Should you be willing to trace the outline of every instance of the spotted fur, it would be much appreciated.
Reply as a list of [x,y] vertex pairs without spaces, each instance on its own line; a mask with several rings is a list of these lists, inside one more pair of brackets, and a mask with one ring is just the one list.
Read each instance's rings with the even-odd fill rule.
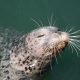
[[25,34],[21,37],[16,40],[14,40],[11,47],[8,51],[8,59],[6,60],[1,60],[1,76],[3,76],[0,80],[28,80],[29,77],[29,80],[33,80],[30,78],[34,76],[35,75],[36,75],[42,71],[43,71],[43,69],[52,59],[52,58],[56,56],[59,51],[63,49],[67,45],[68,39],[68,34],[64,32],[59,31],[58,28],[51,26],[53,27],[48,26],[48,27],[39,28],[34,30],[31,32],[27,34]]

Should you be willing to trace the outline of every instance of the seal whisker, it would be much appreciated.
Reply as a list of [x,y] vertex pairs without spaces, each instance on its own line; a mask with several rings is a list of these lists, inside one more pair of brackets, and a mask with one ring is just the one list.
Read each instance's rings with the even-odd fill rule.
[[40,28],[41,26],[35,19],[31,18],[32,21],[36,23]]
[[80,52],[79,46],[75,44],[75,43],[70,41],[71,45],[74,49],[76,52],[78,57],[79,54],[77,50],[79,50]]
[[49,26],[51,26],[51,21],[50,23],[48,16],[47,18]]
[[55,19],[52,25],[53,27],[55,25],[56,21],[56,19]]
[[80,51],[79,47],[80,48],[80,46],[77,44],[79,43],[73,42],[72,42],[75,46],[76,47],[77,47]]
[[80,35],[76,35],[78,36],[70,36],[70,38],[80,38]]
[[56,22],[56,18],[53,23],[53,19],[54,15],[52,13],[50,21],[51,26],[54,26]]
[[52,71],[52,54],[50,57],[50,67]]
[[67,25],[64,30],[66,32],[68,32],[68,27],[67,26],[69,25]]
[[74,42],[73,43],[75,46],[76,47],[80,50],[80,45],[79,47],[78,43]]
[[78,52],[74,45],[71,43],[71,45],[74,49],[77,54],[78,57]]
[[71,49],[73,54],[73,48],[71,44],[69,42],[69,46]]
[[78,30],[72,33],[70,33],[70,35],[75,34],[79,32],[80,32],[80,30]]
[[53,18],[53,13],[51,16],[51,20],[50,23],[52,27],[53,22],[52,24]]
[[62,52],[62,50],[58,50],[58,54],[59,54],[60,58],[62,58],[61,54],[59,53]]
[[70,41],[74,41],[80,44],[80,41],[76,39],[70,39]]
[[44,26],[42,20],[38,19],[36,19],[40,22],[41,26],[40,27]]
[[[78,40],[80,37],[80,36],[75,34],[79,33],[80,30],[78,30],[74,32],[71,31],[75,28],[72,28],[68,31],[69,35],[69,44],[72,50],[72,54],[73,52],[73,48],[77,54],[77,57],[79,55],[78,51],[80,51],[80,40]],[[72,33],[71,34],[71,32],[72,32]]]
[[38,19],[41,25],[40,27],[44,26],[42,20]]
[[69,33],[75,28],[73,27],[67,32]]
[[75,50],[77,54],[77,56],[79,56],[78,49],[80,51],[78,47],[75,45],[73,45]]
[[70,41],[74,43],[76,46],[80,47],[80,41],[76,39],[70,39]]
[[47,16],[48,23],[50,27],[55,25],[56,21],[55,19],[53,23],[53,15],[52,13],[50,20]]
[[58,63],[58,61],[55,53],[54,57],[56,61],[57,65]]
[[54,50],[54,57],[56,61],[57,65],[58,63],[58,61],[56,55],[57,57],[56,52],[59,51],[55,49],[57,49],[55,45]]
[[63,31],[68,32],[68,28],[67,28]]

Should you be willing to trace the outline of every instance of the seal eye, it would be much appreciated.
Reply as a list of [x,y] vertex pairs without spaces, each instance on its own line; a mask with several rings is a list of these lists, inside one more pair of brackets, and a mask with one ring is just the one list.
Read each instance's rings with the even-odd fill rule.
[[43,37],[44,35],[45,34],[37,36],[37,38]]
[[57,30],[60,31],[60,29]]
[[56,33],[60,33],[60,29],[58,29],[54,32]]

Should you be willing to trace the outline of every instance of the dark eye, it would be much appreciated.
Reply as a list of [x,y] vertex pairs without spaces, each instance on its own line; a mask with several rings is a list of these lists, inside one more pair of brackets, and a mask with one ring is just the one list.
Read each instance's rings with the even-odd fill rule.
[[60,31],[59,27],[55,32],[56,33],[60,32]]
[[37,36],[37,38],[43,37],[44,35],[45,34]]
[[60,29],[57,30],[60,31]]

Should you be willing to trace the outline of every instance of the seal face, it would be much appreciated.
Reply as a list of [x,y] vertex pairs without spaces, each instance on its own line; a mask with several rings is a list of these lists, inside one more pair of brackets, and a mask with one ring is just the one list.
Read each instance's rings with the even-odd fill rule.
[[31,76],[40,72],[41,72],[41,71],[50,61],[52,57],[55,57],[58,52],[64,48],[65,48],[66,44],[67,45],[69,38],[67,33],[65,32],[61,32],[58,28],[51,26],[52,27],[48,26],[46,27],[44,27],[33,30],[31,33],[27,34],[26,34],[20,38],[20,41],[18,45],[14,46],[10,52],[11,53],[10,56],[10,63],[11,67],[17,70],[22,71],[29,76]]

